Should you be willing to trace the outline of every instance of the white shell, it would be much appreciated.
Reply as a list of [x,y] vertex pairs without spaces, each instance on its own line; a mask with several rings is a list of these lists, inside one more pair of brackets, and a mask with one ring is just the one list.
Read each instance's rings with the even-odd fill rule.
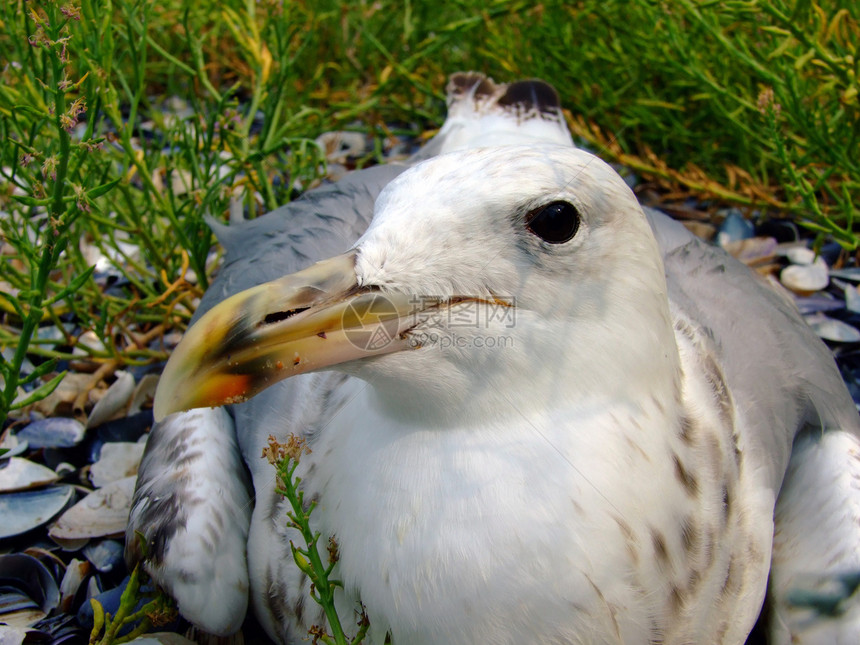
[[780,276],[780,280],[784,286],[797,293],[806,294],[824,289],[829,284],[829,278],[828,267],[822,258],[818,258],[811,264],[797,264],[791,265],[782,270]]
[[818,336],[826,340],[838,342],[860,342],[860,330],[846,323],[826,316],[822,314],[814,314],[806,317],[806,321],[811,326]]
[[724,250],[739,260],[745,263],[750,263],[763,261],[774,257],[777,246],[776,240],[771,237],[763,237],[759,236],[735,241],[728,242],[723,245]]
[[22,458],[14,457],[3,461],[0,470],[0,492],[5,493],[30,489],[53,483],[59,479],[59,475],[54,471],[44,466]]
[[812,264],[816,260],[816,255],[814,251],[804,246],[793,246],[785,251],[785,255],[791,264],[806,265]]
[[109,484],[91,493],[63,514],[49,530],[49,536],[53,538],[66,539],[88,538],[119,534],[125,531],[136,479],[136,477],[128,477]]
[[90,572],[91,566],[89,562],[85,560],[80,560],[75,558],[70,561],[60,584],[60,592],[61,596],[60,607],[63,612],[67,612],[71,611],[74,598],[82,582]]
[[128,442],[110,442],[104,444],[98,461],[91,466],[90,473],[90,480],[95,488],[100,488],[113,481],[137,475],[138,468],[146,443]]
[[124,412],[133,394],[135,385],[134,378],[130,373],[119,370],[116,374],[116,380],[94,406],[88,418],[86,426],[88,429],[98,426]]
[[16,435],[7,432],[6,436],[0,442],[0,448],[4,449],[8,451],[0,455],[0,464],[5,460],[24,453],[28,448],[28,444],[26,440],[19,440]]
[[127,413],[129,416],[138,412],[142,409],[143,405],[147,403],[151,404],[154,399],[156,389],[158,384],[159,376],[154,374],[147,374],[142,377],[135,388],[130,407]]
[[836,277],[856,282],[860,282],[860,268],[854,267],[843,269],[833,269],[829,272],[832,277]]
[[846,285],[844,289],[846,309],[856,313],[860,313],[860,291],[853,285]]
[[[17,626],[9,624],[10,621],[6,621],[6,616],[4,613],[4,621],[6,624],[0,625],[0,645],[22,645],[27,634],[27,626],[31,621],[24,621],[24,626]],[[43,618],[46,614],[37,610],[33,610],[35,616],[37,611]]]

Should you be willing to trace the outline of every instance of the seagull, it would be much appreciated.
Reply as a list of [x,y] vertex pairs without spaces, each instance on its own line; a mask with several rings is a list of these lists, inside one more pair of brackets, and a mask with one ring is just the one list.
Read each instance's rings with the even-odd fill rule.
[[213,225],[228,257],[161,377],[155,403],[156,418],[141,465],[128,529],[127,554],[177,600],[181,614],[206,631],[225,635],[239,630],[250,603],[269,636],[278,643],[300,643],[325,617],[309,596],[310,581],[293,562],[289,542],[301,543],[275,490],[275,471],[260,455],[269,437],[302,436],[310,449],[297,468],[306,497],[317,502],[311,526],[337,542],[338,613],[349,618],[363,609],[371,623],[366,642],[403,644],[744,643],[766,604],[766,630],[774,643],[860,643],[860,604],[849,588],[824,610],[816,601],[860,570],[860,422],[832,357],[787,298],[742,265],[656,210],[644,209],[614,168],[572,143],[555,89],[536,79],[503,85],[476,73],[459,73],[448,82],[449,119],[415,158],[354,173],[262,218],[231,226]]

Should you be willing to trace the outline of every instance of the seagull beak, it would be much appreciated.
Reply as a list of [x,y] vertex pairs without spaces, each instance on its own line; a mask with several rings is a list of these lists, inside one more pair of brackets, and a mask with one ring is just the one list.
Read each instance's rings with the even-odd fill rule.
[[169,359],[159,383],[154,402],[154,418],[159,421],[171,413],[198,407],[212,407],[244,401],[277,382],[291,376],[370,356],[390,353],[410,348],[404,334],[416,323],[415,299],[406,295],[381,293],[358,285],[354,268],[356,255],[353,251],[316,264],[302,271],[236,294],[207,312],[187,331]]

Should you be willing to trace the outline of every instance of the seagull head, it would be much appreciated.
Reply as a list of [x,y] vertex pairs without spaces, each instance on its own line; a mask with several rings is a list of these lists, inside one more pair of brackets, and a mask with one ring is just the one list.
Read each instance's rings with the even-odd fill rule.
[[380,392],[380,404],[402,409],[404,400],[414,401],[419,415],[461,414],[464,403],[482,416],[502,409],[500,397],[517,397],[530,406],[599,404],[602,397],[635,399],[652,385],[655,373],[668,371],[676,384],[678,367],[661,258],[654,236],[634,195],[613,169],[588,152],[564,146],[510,145],[445,154],[416,165],[389,184],[377,199],[372,224],[350,251],[296,273],[233,295],[205,314],[187,333],[169,360],[155,397],[156,419],[184,409],[241,402],[285,377],[323,369],[339,369],[366,380]]

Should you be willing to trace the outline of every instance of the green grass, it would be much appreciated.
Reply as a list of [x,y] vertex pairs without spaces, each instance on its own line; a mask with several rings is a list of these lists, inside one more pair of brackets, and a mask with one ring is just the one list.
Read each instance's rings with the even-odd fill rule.
[[[19,386],[28,379],[42,383],[36,399],[58,383],[55,364],[77,347],[93,362],[115,366],[161,360],[165,353],[149,346],[153,337],[186,324],[213,268],[209,254],[214,240],[202,216],[226,217],[230,207],[257,216],[289,200],[295,187],[309,187],[323,170],[319,150],[309,141],[326,130],[349,128],[372,132],[380,142],[394,128],[417,134],[440,125],[444,116],[443,89],[449,72],[474,68],[501,81],[540,76],[557,86],[576,132],[601,154],[668,188],[746,207],[749,213],[789,216],[853,251],[859,245],[854,215],[860,189],[860,109],[857,72],[860,23],[855,2],[700,2],[630,2],[589,0],[578,3],[462,0],[446,4],[380,1],[372,3],[200,1],[196,3],[88,0],[69,4],[48,0],[37,5],[11,0],[0,6],[0,60],[7,61],[0,73],[0,228],[4,244],[0,274],[3,308],[0,419],[35,397],[22,397]],[[82,242],[114,256],[128,286],[108,293],[95,282]],[[78,322],[77,331],[64,329],[62,345],[36,339],[38,326],[56,324],[65,316]],[[168,115],[162,108],[169,96],[190,108],[187,114]],[[27,354],[40,368],[21,376]],[[378,145],[361,163],[375,162],[382,147]],[[80,341],[84,330],[93,331],[99,342]]]

